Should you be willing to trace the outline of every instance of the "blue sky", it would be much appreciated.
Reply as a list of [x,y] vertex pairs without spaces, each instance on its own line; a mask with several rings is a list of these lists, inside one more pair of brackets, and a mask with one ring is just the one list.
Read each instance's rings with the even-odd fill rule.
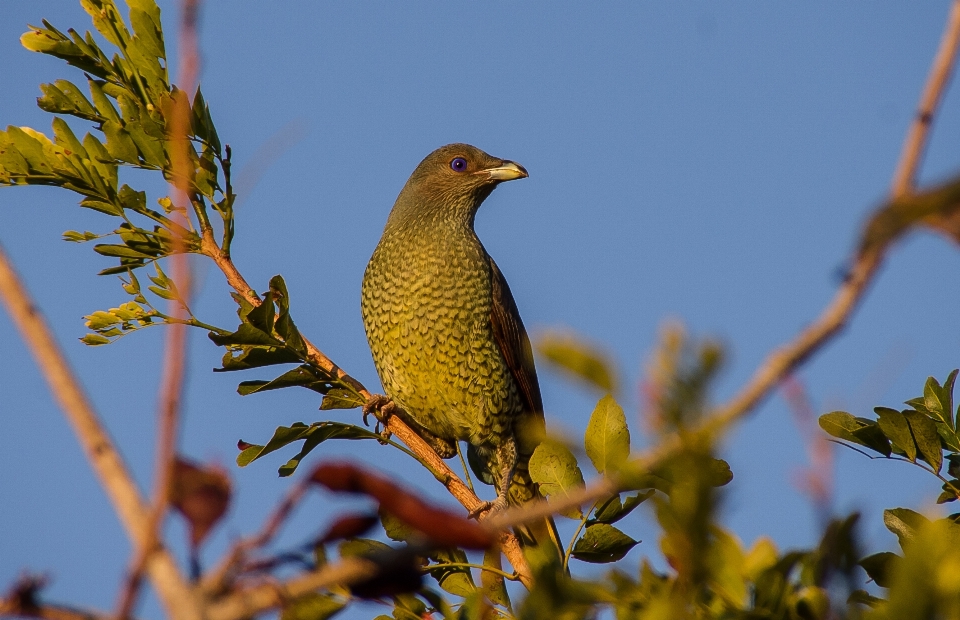
[[[762,3],[324,3],[293,1],[276,4],[236,0],[204,3],[202,87],[222,139],[233,146],[237,171],[246,179],[233,255],[240,269],[260,291],[277,272],[286,278],[298,326],[333,359],[369,386],[378,386],[359,315],[359,281],[396,194],[420,159],[441,144],[462,140],[526,166],[531,178],[503,186],[485,203],[477,218],[477,231],[509,281],[525,321],[530,329],[569,327],[606,348],[621,368],[635,449],[643,446],[636,385],[663,321],[678,318],[696,335],[719,337],[730,349],[716,398],[730,397],[768,352],[813,320],[832,296],[864,219],[886,191],[943,26],[948,2]],[[51,597],[109,609],[131,548],[10,320],[0,313],[0,386],[3,390],[0,488],[9,506],[0,515],[0,587],[26,568],[52,574]],[[106,230],[105,218],[78,208],[72,194],[48,188],[0,189],[0,240],[20,269],[142,484],[150,482],[161,330],[133,335],[110,347],[85,348],[81,316],[126,300],[115,279],[93,275],[110,263],[86,247],[59,241],[64,229]],[[917,396],[927,375],[942,377],[960,364],[956,323],[958,252],[938,236],[920,232],[896,246],[850,327],[799,372],[818,414],[842,407],[858,415]],[[291,390],[242,398],[233,391],[241,376],[210,373],[221,353],[201,333],[194,333],[182,447],[186,455],[228,466],[238,490],[230,517],[204,550],[212,562],[234,536],[253,530],[289,483],[274,474],[285,454],[238,471],[232,464],[237,440],[264,441],[277,425],[321,419],[315,393]],[[808,457],[788,404],[775,394],[730,438],[724,453],[737,475],[726,494],[723,520],[747,543],[766,533],[782,547],[810,545],[818,529],[815,511],[793,481]],[[61,29],[91,27],[77,2],[38,0],[7,5],[0,27],[0,123],[48,130],[51,118],[34,105],[40,81],[83,78],[63,63],[22,50],[17,40],[28,24],[45,18]],[[927,505],[940,489],[932,478],[909,465],[871,461],[848,450],[835,452],[836,512],[860,509],[870,550],[893,547],[881,524],[882,508]],[[540,365],[549,426],[580,437],[597,396],[570,385]],[[948,91],[923,167],[922,182],[936,181],[957,168],[960,119],[956,87]],[[325,451],[381,465],[444,502],[440,488],[386,449],[352,443]],[[235,320],[222,276],[204,266],[197,314],[229,328]],[[283,542],[300,541],[348,503],[319,494],[299,513]],[[649,518],[639,514],[623,527],[644,542],[627,557],[634,563],[657,549]],[[126,181],[158,198],[166,189],[149,175],[133,174]],[[170,33],[176,22],[173,2],[160,2]],[[170,519],[171,539],[181,539],[182,524]]]

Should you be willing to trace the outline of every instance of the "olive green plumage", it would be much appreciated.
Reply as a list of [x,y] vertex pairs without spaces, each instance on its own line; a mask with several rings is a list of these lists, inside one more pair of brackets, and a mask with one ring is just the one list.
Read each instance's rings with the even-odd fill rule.
[[420,163],[401,192],[388,219],[382,237],[366,269],[362,289],[362,315],[375,364],[387,395],[404,411],[403,415],[445,459],[455,454],[455,441],[466,441],[486,465],[497,487],[499,508],[506,504],[508,493],[516,502],[530,498],[535,490],[524,474],[535,443],[542,427],[542,405],[530,345],[508,286],[474,231],[474,217],[480,204],[500,182],[527,176],[525,169],[465,144],[451,144],[434,151]]

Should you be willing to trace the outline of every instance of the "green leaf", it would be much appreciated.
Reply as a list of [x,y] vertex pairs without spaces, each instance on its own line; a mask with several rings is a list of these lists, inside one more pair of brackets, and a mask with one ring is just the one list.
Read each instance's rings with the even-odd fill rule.
[[921,458],[931,465],[935,472],[939,474],[942,464],[942,450],[937,425],[932,419],[921,413],[911,410],[902,411],[912,431]]
[[84,242],[96,239],[101,236],[88,231],[82,233],[77,231],[69,230],[71,231],[65,231],[62,236],[64,241],[75,242]]
[[379,513],[382,525],[388,538],[398,542],[407,542],[414,535],[416,531],[388,511],[380,510]]
[[300,452],[279,468],[278,472],[281,477],[286,477],[293,474],[305,456],[322,443],[331,439],[343,439],[350,440],[373,439],[381,442],[382,436],[359,426],[329,421],[312,425]]
[[275,330],[284,340],[288,347],[305,357],[307,353],[306,345],[295,325],[289,313],[289,297],[285,283],[281,276],[277,275],[270,279],[270,285],[271,296],[276,302],[278,309],[275,326]]
[[312,427],[302,423],[298,422],[289,427],[278,427],[270,441],[264,446],[251,446],[242,451],[237,458],[237,463],[240,467],[244,467],[251,462],[294,442],[305,438],[309,433]]
[[451,549],[439,551],[430,556],[437,564],[432,565],[428,573],[435,578],[442,589],[451,594],[458,596],[465,597],[476,591],[476,586],[469,569],[464,567],[432,568],[446,563],[465,563],[469,562],[465,552],[459,549]]
[[831,436],[867,447],[886,456],[890,456],[890,445],[886,437],[874,421],[863,418],[855,417],[847,412],[835,411],[821,416],[818,421],[821,428]]
[[[540,492],[549,497],[566,497],[576,488],[583,486],[584,482],[583,476],[575,457],[566,446],[556,442],[546,441],[537,446],[529,462],[529,473],[533,481],[539,485]],[[582,518],[582,511],[578,508],[572,508],[560,514],[572,518]]]
[[614,371],[605,354],[593,346],[572,334],[563,332],[546,332],[536,339],[537,352],[550,363],[607,393],[616,392],[617,385]]
[[858,563],[865,571],[880,587],[889,588],[892,583],[892,574],[896,566],[903,558],[895,553],[889,552],[881,552],[863,558]]
[[360,538],[343,541],[338,548],[339,553],[342,558],[353,557],[363,557],[391,551],[391,547],[388,545],[376,540]]
[[896,410],[884,407],[875,407],[874,411],[878,414],[878,424],[883,434],[913,462],[916,458],[916,446],[914,438],[906,418],[902,413]]
[[140,258],[145,259],[154,258],[154,255],[141,252],[133,249],[125,245],[107,244],[99,244],[94,246],[94,251],[104,256],[130,258]]
[[582,561],[592,563],[606,563],[619,561],[635,546],[640,543],[609,524],[599,523],[587,527],[583,536],[576,542],[572,551],[572,556]]
[[936,501],[937,504],[942,504],[958,500],[958,492],[954,489],[960,489],[960,479],[954,478],[942,484],[942,492]]
[[617,471],[629,456],[630,448],[630,437],[625,416],[623,410],[611,396],[607,395],[600,400],[593,411],[586,430],[584,444],[586,452],[598,472],[604,474]]
[[655,494],[655,489],[650,490],[627,496],[625,500],[621,502],[620,496],[616,495],[598,508],[592,519],[588,520],[588,525],[595,523],[600,523],[613,524],[625,517],[638,506]]
[[303,365],[285,373],[271,381],[247,381],[239,383],[238,390],[239,395],[247,395],[260,392],[297,386],[306,388],[321,393],[326,393],[330,387],[330,382],[326,380],[317,378],[315,369],[308,365]]
[[[282,347],[266,347],[253,346],[243,347],[239,355],[235,349],[227,350],[222,359],[222,368],[215,368],[213,372],[221,372],[243,370],[274,365],[300,362],[299,358],[293,353]],[[212,336],[218,336],[218,334],[211,332]]]
[[326,620],[334,616],[345,607],[346,603],[328,594],[321,594],[313,592],[299,597],[289,602],[285,603],[280,614],[280,620]]
[[329,390],[325,395],[321,403],[320,410],[344,409],[351,409],[362,406],[364,403],[355,393],[349,390],[341,388],[335,388]]
[[79,339],[86,344],[92,346],[96,346],[108,344],[111,342],[109,339],[98,334],[87,334]]
[[242,323],[237,331],[226,335],[217,334],[213,332],[208,333],[208,337],[219,346],[233,346],[237,345],[246,346],[265,346],[282,348],[284,344],[268,333],[249,323]]
[[898,538],[900,546],[904,549],[916,536],[919,530],[930,523],[929,519],[921,514],[906,508],[893,508],[895,509],[884,510],[883,516],[884,524],[888,530],[895,534]]

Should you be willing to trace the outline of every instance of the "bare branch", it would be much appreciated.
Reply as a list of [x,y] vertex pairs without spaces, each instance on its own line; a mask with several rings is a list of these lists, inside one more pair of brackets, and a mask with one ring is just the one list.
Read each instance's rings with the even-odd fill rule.
[[281,584],[267,583],[250,588],[238,590],[223,598],[210,604],[206,611],[205,620],[240,620],[284,605],[287,601],[307,593],[337,585],[350,585],[372,578],[378,574],[380,567],[375,561],[352,557],[299,576]]
[[[761,364],[745,387],[727,404],[719,408],[712,422],[716,428],[723,428],[755,408],[781,380],[794,370],[843,328],[871,283],[894,237],[888,237],[877,243],[865,243],[861,245],[852,268],[832,301],[813,324],[802,332],[791,342],[774,352]],[[905,139],[902,158],[894,177],[891,204],[912,191],[927,135],[953,66],[960,38],[960,0],[954,0],[945,31],[921,100],[918,114]]]
[[946,85],[951,75],[960,41],[960,0],[953,0],[946,26],[913,122],[903,145],[901,156],[893,181],[891,193],[894,198],[899,197],[913,190],[920,161],[926,145],[928,135],[938,106],[946,89]]
[[[128,618],[136,602],[146,564],[151,555],[160,547],[161,531],[170,495],[176,457],[177,436],[183,392],[187,354],[187,321],[192,289],[191,273],[184,237],[178,232],[189,230],[189,223],[181,210],[175,210],[171,215],[177,225],[173,230],[173,250],[170,256],[171,275],[183,299],[170,299],[168,314],[175,319],[167,328],[158,411],[158,429],[154,492],[148,521],[142,545],[137,546],[118,604],[117,619],[124,620]],[[171,120],[171,141],[182,153],[173,161],[174,169],[171,183],[175,204],[183,206],[189,203],[189,187],[192,174],[189,151],[190,106],[174,106]],[[180,38],[181,62],[179,73],[179,82],[187,95],[194,91],[199,69],[199,58],[197,38],[197,22],[200,0],[183,0],[181,4]],[[205,227],[202,218],[199,226]]]
[[[149,515],[138,490],[125,464],[76,378],[46,323],[13,268],[1,246],[0,248],[0,295],[14,322],[33,354],[50,387],[51,391],[66,415],[128,534],[135,544],[144,545]],[[171,617],[180,620],[199,620],[199,615],[188,587],[169,553],[163,550],[155,554],[148,565],[148,571],[162,601]]]

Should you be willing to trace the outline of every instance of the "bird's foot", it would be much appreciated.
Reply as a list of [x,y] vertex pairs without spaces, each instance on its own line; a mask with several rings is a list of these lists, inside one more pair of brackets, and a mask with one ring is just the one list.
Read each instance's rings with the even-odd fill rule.
[[[386,427],[386,422],[394,413],[396,406],[393,400],[386,396],[382,395],[374,395],[362,407],[363,419],[364,425],[369,425],[368,418],[372,413],[376,419],[375,432],[379,433],[381,438],[380,443],[385,444],[393,434]],[[383,426],[381,430],[381,423]]]
[[508,500],[506,496],[498,496],[495,500],[483,502],[479,507],[469,512],[468,518],[479,520],[482,514],[487,513],[484,518],[491,516],[501,511],[505,510],[508,506]]
[[392,399],[384,395],[373,395],[362,407],[362,418],[365,425],[369,426],[368,417],[372,414],[378,421],[383,422],[392,415],[396,406]]

